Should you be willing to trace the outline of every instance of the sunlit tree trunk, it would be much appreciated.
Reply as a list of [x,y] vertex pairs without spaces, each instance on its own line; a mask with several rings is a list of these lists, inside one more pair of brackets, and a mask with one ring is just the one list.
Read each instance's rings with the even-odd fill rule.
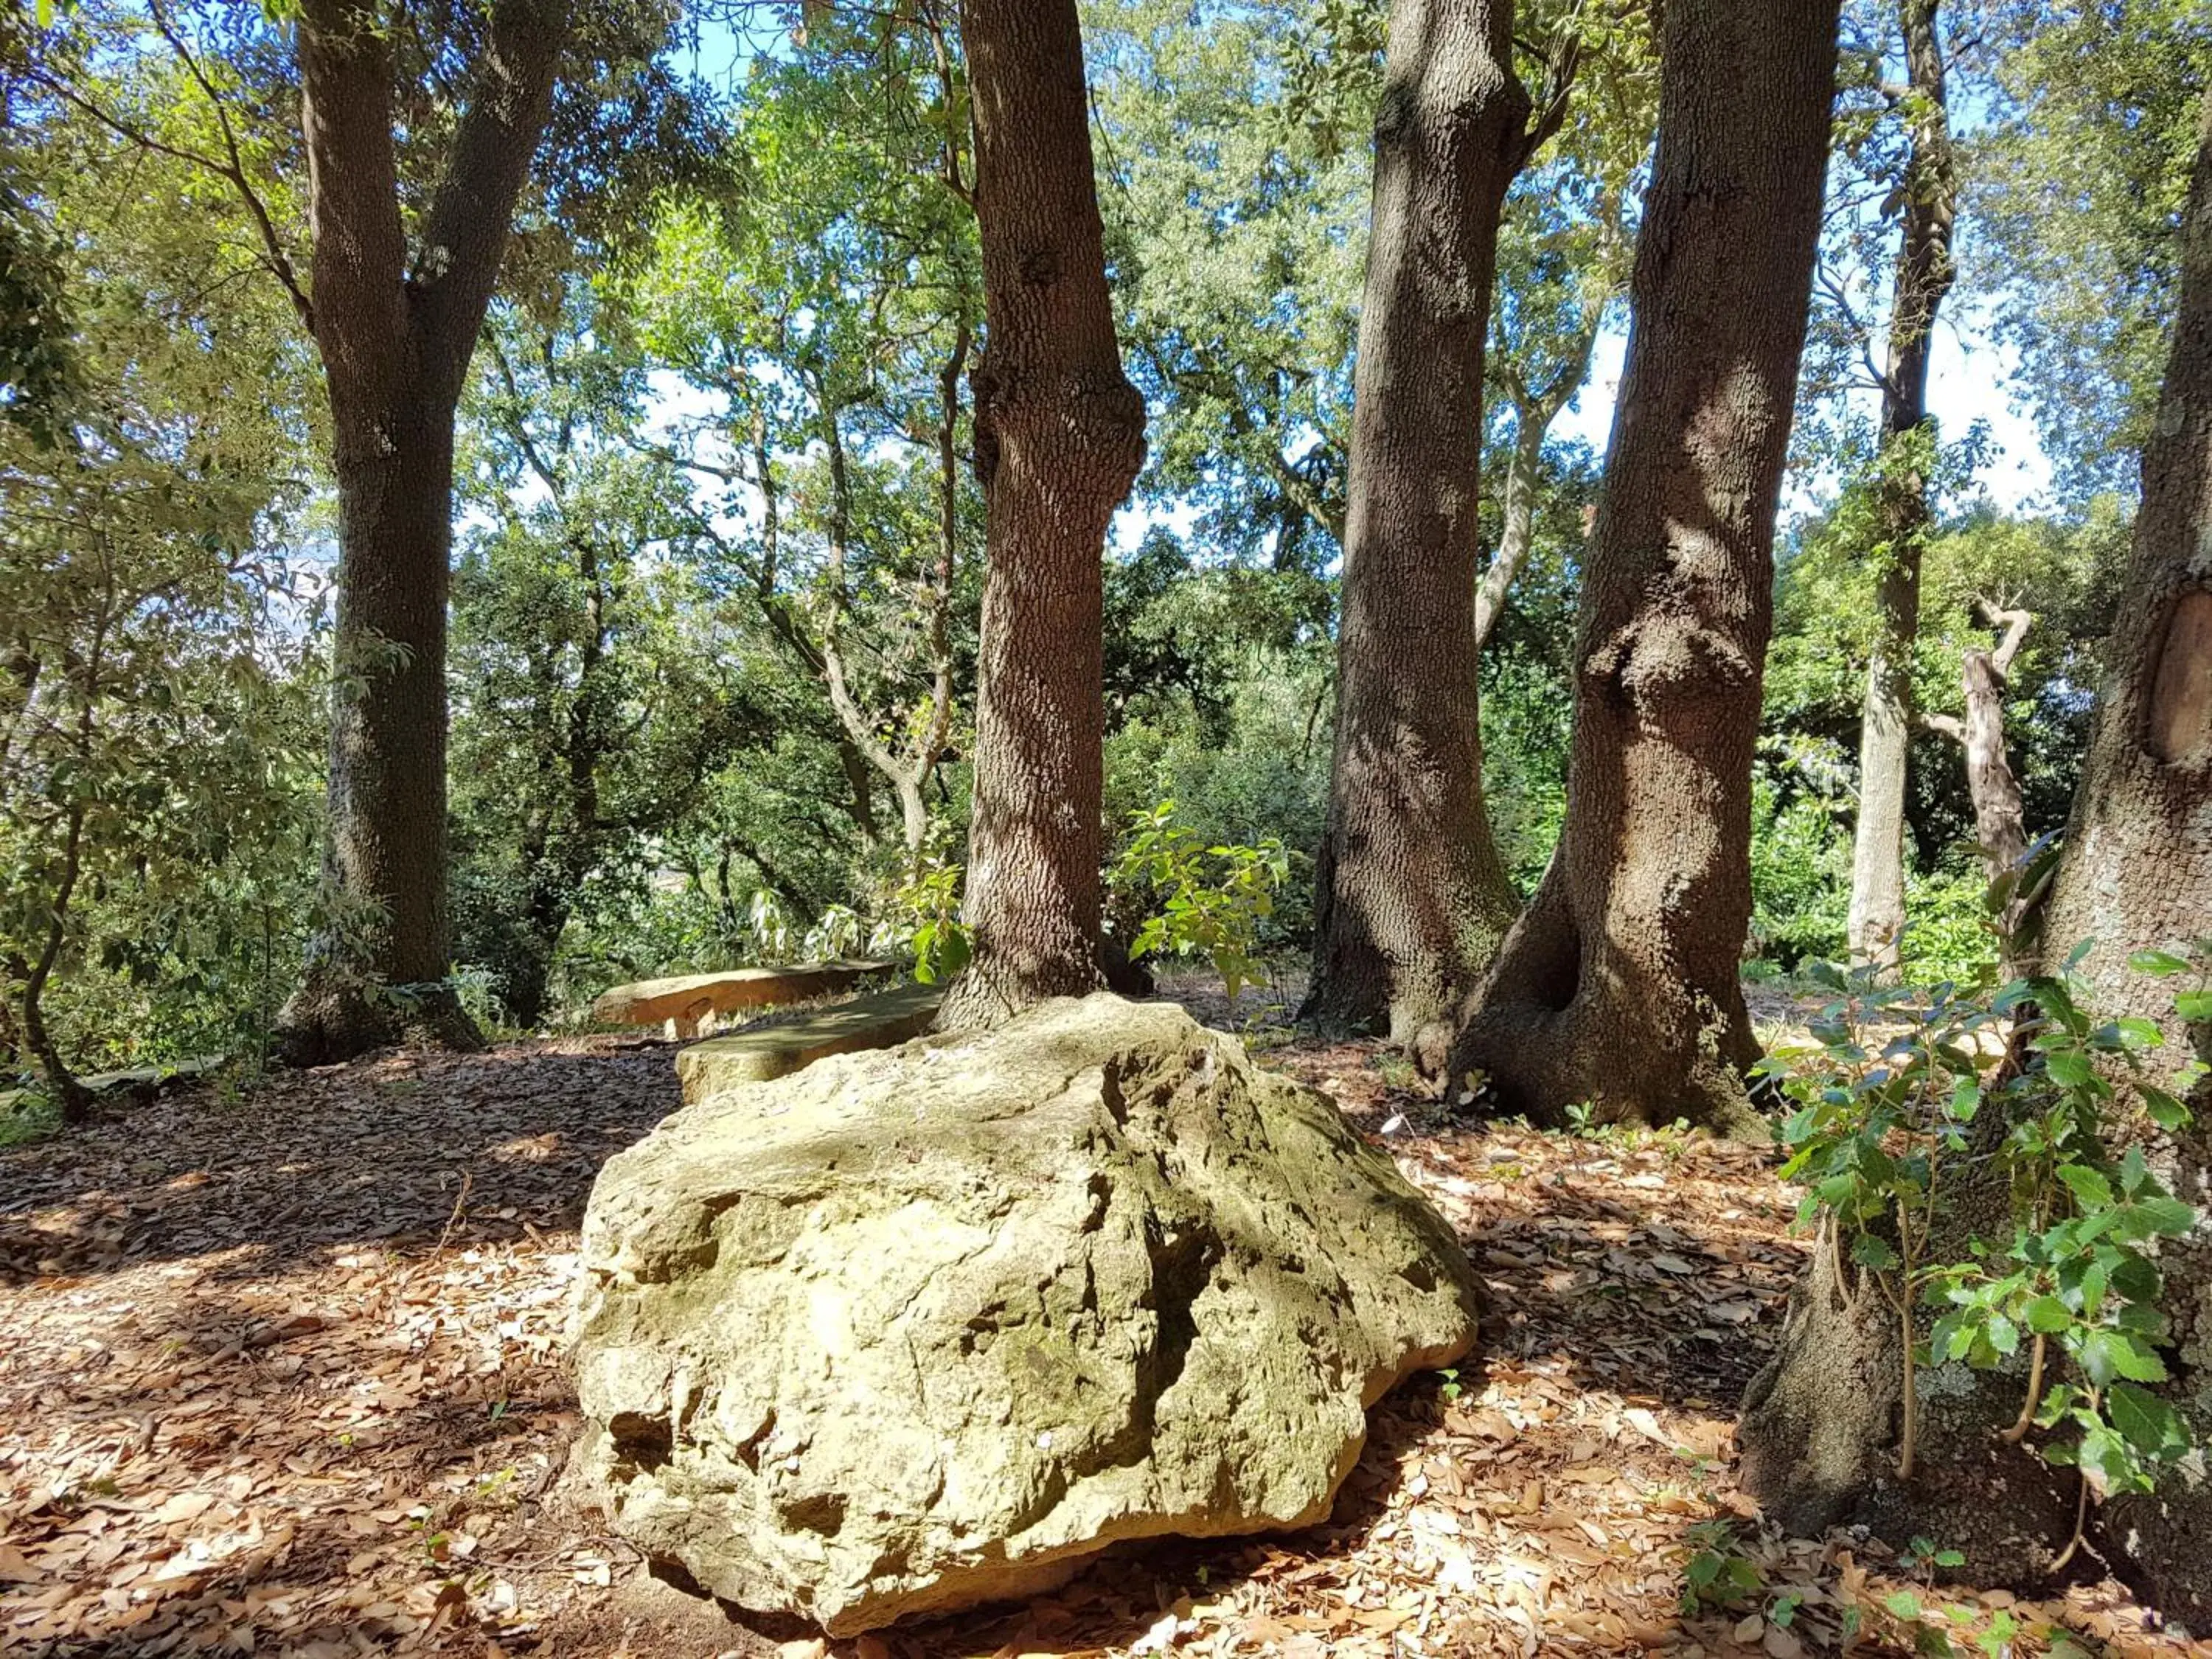
[[386,20],[360,0],[304,0],[297,26],[313,248],[311,294],[299,295],[323,361],[332,419],[339,542],[328,802],[327,874],[348,912],[313,951],[304,980],[283,1015],[282,1044],[295,1060],[337,1060],[412,1029],[456,1043],[476,1039],[448,985],[445,666],[455,411],[505,246],[510,217],[550,111],[556,62],[568,31],[567,0],[497,0],[442,177],[424,213],[410,269],[396,153],[393,66]]
[[1658,147],[1633,276],[1632,335],[1581,604],[1565,829],[1545,878],[1467,1009],[1449,1060],[1455,1087],[1480,1073],[1503,1108],[1553,1122],[1584,1101],[1607,1118],[1693,1122],[1756,1132],[1741,1073],[1757,1054],[1736,974],[1748,924],[1751,765],[1771,618],[1774,520],[1806,323],[1834,85],[1838,6],[1832,2],[1775,8],[1754,0],[1670,0],[1664,16]]
[[[2174,1010],[2175,982],[2130,971],[2130,952],[2212,938],[2212,88],[2207,88],[2184,237],[2175,331],[2153,435],[2146,445],[2130,574],[2109,646],[2109,669],[2042,934],[2046,957],[2057,959],[2086,939],[2095,941],[2081,966],[2100,1012],[2148,1018],[2163,1030],[2162,1070],[2192,1057],[2212,1063],[2212,1021],[2185,1022]],[[2201,1636],[2212,1635],[2212,1478],[2171,1475],[2155,1497],[2115,1502],[2102,1529],[2112,1547],[2124,1549],[2150,1586],[2154,1603]],[[2212,1219],[2201,1218],[2195,1232],[2160,1250],[2173,1378],[2160,1390],[2185,1415],[2198,1446],[2212,1446]],[[2194,1123],[2179,1133],[2153,1138],[2153,1162],[2175,1193],[2212,1218],[2212,1077],[2193,1093]]]
[[2027,896],[2021,886],[2022,866],[2029,849],[2022,792],[2009,760],[2004,723],[2003,699],[2011,665],[2033,621],[2032,612],[1984,606],[1985,619],[2003,631],[1995,647],[1970,647],[1962,655],[1961,677],[1965,711],[1963,719],[1933,713],[1922,717],[1922,725],[1958,742],[1961,750],[1984,868],[1992,883],[2009,878],[2011,885],[1997,921],[2005,939],[2003,969],[2009,977],[2030,968],[2020,935]]
[[[2173,981],[2131,972],[2130,953],[2212,933],[2212,93],[2208,93],[2182,239],[2182,279],[2166,375],[2153,436],[2146,447],[2130,565],[2063,857],[2042,924],[2046,966],[2094,939],[2080,967],[2098,1012],[2151,1018],[2167,1039],[2151,1058],[2160,1071],[2212,1051],[2212,1026],[2177,1017]],[[1850,1267],[1825,1251],[1793,1295],[1778,1355],[1747,1392],[1741,1427],[1742,1484],[1788,1528],[1810,1536],[1835,1523],[1868,1524],[1894,1545],[1926,1535],[1965,1551],[1978,1583],[2041,1589],[2073,1532],[2077,1478],[2001,1437],[2018,1417],[2025,1382],[2020,1374],[1950,1372],[1921,1393],[1917,1477],[1900,1483],[1893,1474],[1902,1365],[1891,1317]],[[2155,1496],[2092,1507],[2089,1547],[2124,1578],[2147,1585],[2152,1603],[2200,1635],[2212,1629],[2212,1483],[2185,1468],[2167,1474]],[[2204,1445],[2212,1443],[2212,1226],[2160,1248],[2171,1381],[2160,1387]],[[2172,1136],[2125,1124],[2176,1195],[2212,1211],[2212,1090],[2197,1087],[2194,1125]],[[1947,1206],[1957,1250],[1972,1233],[2007,1242],[2014,1224],[2002,1182],[1967,1176]]]
[[1395,0],[1390,16],[1385,85],[1377,116],[1370,243],[1358,342],[1338,656],[1337,714],[1328,829],[1319,862],[1314,975],[1305,1012],[1328,1026],[1381,1028],[1401,1043],[1446,1013],[1468,993],[1510,922],[1517,901],[1493,842],[1481,788],[1474,598],[1481,569],[1476,530],[1485,352],[1498,223],[1505,192],[1526,152],[1529,100],[1511,70],[1511,0]]
[[1934,440],[1928,423],[1927,392],[1936,316],[1954,279],[1951,246],[1956,198],[1937,0],[1899,0],[1907,70],[1911,147],[1902,181],[1902,230],[1893,281],[1882,397],[1878,514],[1884,544],[1878,558],[1875,592],[1876,632],[1863,704],[1859,793],[1847,938],[1851,960],[1893,978],[1899,964],[1905,922],[1904,818],[1910,746],[1914,729],[1913,659],[1920,605],[1920,572],[1929,508],[1925,449]]
[[974,959],[948,991],[941,1022],[949,1028],[993,1024],[1039,1000],[1098,986],[1103,778],[1103,558],[1106,530],[1144,462],[1144,404],[1121,370],[1104,269],[1079,20],[1074,0],[963,0],[961,17],[975,125],[975,198],[982,251],[986,319],[985,346],[973,379],[975,465],[986,495],[988,571],[981,615],[974,799],[965,914],[974,936]]

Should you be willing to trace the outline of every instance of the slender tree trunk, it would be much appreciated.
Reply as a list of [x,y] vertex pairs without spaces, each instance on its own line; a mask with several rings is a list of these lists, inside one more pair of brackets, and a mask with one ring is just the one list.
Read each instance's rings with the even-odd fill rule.
[[2021,931],[2025,906],[2017,879],[2029,849],[2022,792],[2009,763],[2002,705],[2010,665],[2034,619],[2029,611],[1983,607],[1987,621],[2004,632],[1995,648],[1970,647],[1963,653],[1961,676],[1966,713],[1962,720],[1934,714],[1923,717],[1922,724],[1960,744],[1984,867],[1992,884],[2011,876],[2014,884],[1997,921],[2006,940],[2002,969],[2008,978],[2027,971],[2034,965],[2024,953]]
[[1475,593],[1474,639],[1478,653],[1486,647],[1504,609],[1507,596],[1533,548],[1536,499],[1540,488],[1541,447],[1552,425],[1586,377],[1602,306],[1593,307],[1573,362],[1542,394],[1533,393],[1515,376],[1508,384],[1516,414],[1515,442],[1509,459],[1502,511],[1502,529],[1497,550],[1483,573]]
[[[2128,579],[2062,865],[2044,918],[2045,950],[2054,961],[2088,939],[2089,1005],[2105,1015],[2138,1014],[2161,1024],[2160,1070],[2212,1049],[2212,1025],[2188,1025],[2173,1012],[2175,983],[2130,972],[2130,952],[2206,934],[2212,913],[2212,93],[2208,91],[2183,235],[2180,291],[2163,396],[2142,463],[2142,490]],[[1922,1395],[1921,1478],[1902,1487],[1882,1474],[1898,1395],[1899,1357],[1855,1308],[1833,1294],[1839,1269],[1817,1271],[1794,1292],[1780,1352],[1745,1397],[1743,1486],[1795,1531],[1815,1533],[1836,1522],[1865,1522],[1894,1544],[1928,1535],[1966,1549],[1978,1583],[2040,1589],[2073,1529],[2076,1480],[2001,1437],[2018,1415],[2022,1378],[1951,1368]],[[2158,1608],[2201,1635],[2212,1629],[2212,1483],[2185,1468],[2167,1474],[2154,1497],[2124,1498],[2092,1510],[2089,1545],[2123,1577],[2146,1587]],[[2159,1387],[2203,1444],[2211,1443],[2212,1226],[2160,1247],[2171,1381]],[[2142,1131],[2152,1165],[2177,1195],[2206,1211],[2212,1203],[2212,1089],[2197,1087],[2195,1123],[2175,1135]],[[1952,1197],[1957,1233],[2010,1239],[2009,1204],[1994,1180],[1968,1180]],[[1839,1373],[1835,1356],[1856,1352],[1864,1362]]]
[[1863,706],[1859,798],[1847,935],[1850,959],[1893,979],[1899,968],[1905,918],[1903,829],[1910,746],[1914,727],[1913,662],[1920,603],[1920,568],[1929,513],[1928,481],[1919,449],[1933,441],[1927,426],[1927,391],[1936,315],[1954,280],[1951,246],[1956,195],[1938,17],[1941,0],[1899,0],[1914,122],[1905,177],[1901,239],[1894,274],[1883,395],[1879,514],[1885,543],[1877,557],[1875,638]]
[[1144,462],[1144,404],[1121,371],[1104,270],[1102,224],[1096,198],[1079,26],[1075,0],[963,0],[962,20],[975,115],[975,201],[981,244],[988,333],[973,380],[975,465],[986,495],[988,574],[981,614],[974,809],[965,910],[975,954],[948,992],[941,1022],[949,1028],[991,1024],[1047,996],[1085,992],[1097,986],[1103,785],[1103,559],[1106,531]]
[[1808,304],[1835,77],[1837,0],[1774,8],[1756,0],[1669,0],[1663,24],[1659,141],[1633,278],[1632,336],[1582,599],[1565,830],[1539,890],[1468,1006],[1449,1060],[1453,1079],[1483,1073],[1503,1109],[1553,1122],[1584,1101],[1608,1119],[1692,1122],[1759,1133],[1741,1076],[1757,1054],[1737,976],[1750,911],[1751,769],[1771,613],[1774,520]]
[[419,256],[410,270],[394,129],[394,64],[385,24],[362,0],[304,0],[297,26],[313,253],[307,313],[323,363],[332,415],[340,525],[325,867],[348,911],[313,950],[303,981],[282,1015],[281,1044],[289,1059],[310,1064],[340,1059],[409,1031],[465,1047],[479,1040],[450,988],[447,850],[445,660],[455,412],[504,248],[511,214],[550,112],[555,67],[568,27],[566,0],[495,0],[443,174],[422,216]]
[[78,1125],[90,1120],[93,1097],[62,1055],[44,1019],[43,994],[66,940],[68,914],[82,871],[85,807],[79,803],[70,808],[66,824],[60,878],[51,900],[48,929],[38,959],[23,971],[20,1006],[24,1038],[53,1091],[64,1124]]
[[1376,118],[1372,224],[1358,351],[1338,655],[1337,715],[1328,829],[1318,863],[1316,952],[1306,1014],[1333,1028],[1382,1026],[1395,1042],[1408,1042],[1467,994],[1510,923],[1517,901],[1494,845],[1481,790],[1474,607],[1480,556],[1476,525],[1485,354],[1498,222],[1505,192],[1525,154],[1529,99],[1511,70],[1511,0],[1394,0],[1389,23],[1386,82]]

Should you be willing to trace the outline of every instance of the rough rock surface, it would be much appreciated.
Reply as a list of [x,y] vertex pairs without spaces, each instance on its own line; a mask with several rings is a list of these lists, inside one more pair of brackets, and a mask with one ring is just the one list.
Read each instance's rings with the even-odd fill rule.
[[1043,1591],[1116,1540],[1173,1534],[1208,1536],[1299,1527],[1322,1519],[1364,1443],[1365,1408],[1407,1374],[1460,1358],[1476,1330],[1475,1282],[1450,1229],[1323,1097],[1255,1066],[1239,1045],[1173,1008],[1101,994],[1048,1003],[989,1034],[839,1057],[685,1108],[603,1170],[585,1223],[576,1338],[585,1430],[580,1467],[623,1536],[740,1606],[802,1613],[841,1636],[921,1613]]

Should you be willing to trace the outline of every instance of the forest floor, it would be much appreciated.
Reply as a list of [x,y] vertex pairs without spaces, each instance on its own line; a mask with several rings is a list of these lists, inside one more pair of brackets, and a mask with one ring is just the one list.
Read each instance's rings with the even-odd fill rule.
[[[799,1629],[739,1622],[657,1581],[558,1481],[579,1419],[561,1348],[579,1221],[597,1167],[678,1104],[669,1045],[597,1036],[512,1043],[477,1056],[395,1054],[270,1080],[235,1097],[204,1088],[105,1115],[94,1126],[0,1156],[0,1651],[139,1659],[166,1654],[548,1656],[548,1659],[820,1659],[825,1646]],[[1680,1134],[1552,1135],[1454,1121],[1375,1046],[1294,1040],[1249,997],[1232,1022],[1389,1148],[1462,1232],[1492,1297],[1482,1349],[1459,1373],[1419,1378],[1375,1408],[1369,1445],[1330,1524],[1291,1538],[1159,1547],[1112,1558],[1052,1598],[835,1645],[856,1659],[1159,1653],[1370,1659],[1489,1654],[1770,1654],[1929,1651],[1939,1632],[1964,1653],[2162,1654],[2188,1651],[2113,1584],[2076,1587],[2043,1602],[1925,1583],[1927,1568],[1861,1540],[1789,1540],[1761,1531],[1733,1481],[1733,1405],[1768,1352],[1803,1249],[1769,1154]],[[1217,991],[1177,987],[1200,1017],[1231,1024]]]

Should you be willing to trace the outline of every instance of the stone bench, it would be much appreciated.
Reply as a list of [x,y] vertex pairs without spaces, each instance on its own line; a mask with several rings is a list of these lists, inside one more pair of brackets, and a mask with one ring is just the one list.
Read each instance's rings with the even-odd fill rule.
[[732,1013],[816,999],[845,991],[865,975],[889,971],[895,965],[885,962],[859,961],[797,964],[657,979],[616,987],[600,995],[591,1006],[591,1019],[598,1024],[641,1026],[664,1024],[672,1041],[697,1038],[708,1023]]
[[715,1037],[685,1048],[676,1058],[683,1102],[691,1105],[738,1085],[767,1081],[792,1073],[824,1056],[896,1046],[929,1030],[942,1000],[943,987],[910,984],[860,998],[813,1015]]

